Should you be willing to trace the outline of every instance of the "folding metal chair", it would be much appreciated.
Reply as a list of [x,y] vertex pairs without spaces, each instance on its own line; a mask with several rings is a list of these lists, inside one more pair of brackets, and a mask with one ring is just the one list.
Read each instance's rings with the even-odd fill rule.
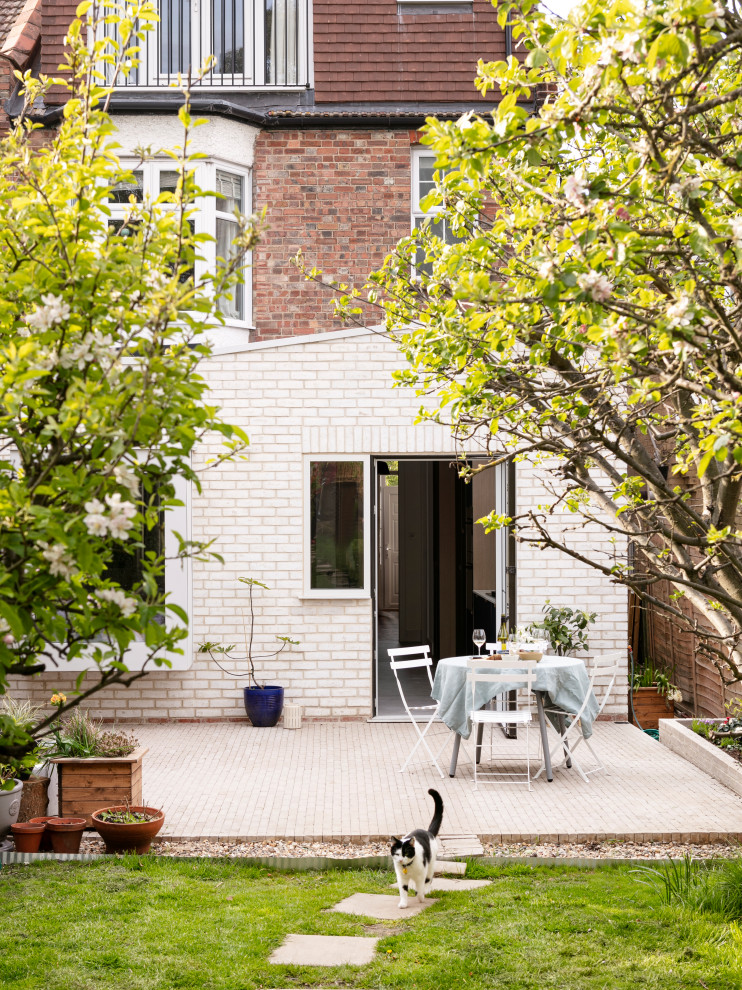
[[[588,774],[607,770],[594,750],[589,739],[585,739],[581,730],[581,718],[590,700],[593,695],[598,703],[598,711],[594,720],[602,713],[613,690],[624,655],[621,651],[588,658],[589,687],[577,713],[572,713],[552,704],[544,707],[545,714],[556,718],[560,725],[559,733],[560,741],[551,753],[552,763],[560,752],[567,766],[573,765],[582,778],[587,782]],[[574,756],[574,751],[583,741],[598,765],[585,771]],[[545,768],[541,766],[536,777]],[[598,684],[599,679],[604,683]]]
[[[444,774],[437,760],[451,737],[447,729],[447,737],[441,749],[434,755],[428,743],[427,734],[438,714],[438,703],[422,705],[411,705],[408,701],[400,679],[399,672],[425,668],[431,692],[433,687],[432,664],[429,645],[389,649],[388,653],[391,667],[395,677],[402,702],[406,712],[417,733],[418,738],[399,772],[405,772],[418,748],[422,745],[431,759],[417,761],[414,765],[433,763],[442,778]],[[425,728],[421,728],[415,713],[420,713]]]
[[[474,760],[474,783],[477,790],[480,776],[485,778],[483,782],[507,782],[509,776],[514,784],[522,781],[516,778],[524,778],[530,791],[531,784],[529,734],[528,730],[533,717],[530,708],[530,695],[535,674],[536,661],[525,662],[508,659],[491,660],[484,658],[473,658],[467,661],[467,689],[470,699],[469,718],[473,725],[508,726],[525,726],[526,771],[514,771],[510,773],[500,769],[490,770],[478,770],[478,759]],[[528,699],[528,707],[519,707],[516,699],[516,708],[511,710],[498,710],[476,707],[475,699],[477,687],[481,682],[490,685],[507,685],[509,689],[526,690]],[[492,760],[492,734],[490,730],[490,760]],[[488,781],[486,777],[497,778]],[[516,758],[521,761],[520,755]]]

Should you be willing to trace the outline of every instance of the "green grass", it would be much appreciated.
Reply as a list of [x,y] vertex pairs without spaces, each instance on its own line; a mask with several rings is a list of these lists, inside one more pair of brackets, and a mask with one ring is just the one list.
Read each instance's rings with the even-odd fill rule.
[[[225,859],[192,861],[133,857],[87,863],[37,863],[30,866],[5,866],[0,873],[0,986],[5,990],[181,990],[250,990],[261,987],[414,988],[418,990],[497,988],[512,990],[619,990],[623,988],[737,990],[742,986],[742,930],[721,915],[679,904],[665,904],[655,888],[637,883],[630,864],[590,871],[566,867],[470,865],[470,874],[493,877],[493,885],[471,892],[439,893],[437,905],[415,918],[383,923],[324,911],[339,900],[357,891],[391,893],[392,873],[370,870],[283,874]],[[288,933],[381,936],[376,962],[362,968],[271,967],[266,958]]]

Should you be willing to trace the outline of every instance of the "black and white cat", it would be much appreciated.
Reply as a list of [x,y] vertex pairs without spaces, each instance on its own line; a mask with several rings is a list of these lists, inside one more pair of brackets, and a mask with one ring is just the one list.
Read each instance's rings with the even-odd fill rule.
[[410,882],[415,886],[418,902],[422,903],[432,883],[438,849],[437,836],[441,825],[443,813],[443,802],[439,793],[432,788],[427,792],[433,797],[435,808],[433,817],[427,830],[415,829],[402,839],[392,836],[391,853],[397,878],[400,894],[399,908],[408,907],[408,889]]

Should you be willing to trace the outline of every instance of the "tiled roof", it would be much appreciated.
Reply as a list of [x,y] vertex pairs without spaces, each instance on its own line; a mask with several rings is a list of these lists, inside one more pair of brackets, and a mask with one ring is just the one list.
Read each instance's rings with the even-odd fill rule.
[[266,113],[267,118],[300,119],[316,119],[346,117],[351,118],[377,118],[381,117],[396,118],[408,118],[412,116],[458,117],[465,112],[474,109],[480,113],[487,113],[492,107],[485,104],[455,105],[451,104],[427,105],[356,105],[346,103],[337,105],[321,105],[310,107],[269,109]]
[[0,0],[0,44],[4,41],[22,9],[26,0]]

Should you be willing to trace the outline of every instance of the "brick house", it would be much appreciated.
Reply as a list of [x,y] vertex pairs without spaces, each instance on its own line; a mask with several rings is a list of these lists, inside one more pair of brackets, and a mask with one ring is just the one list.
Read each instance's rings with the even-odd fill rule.
[[[167,587],[191,614],[191,635],[184,656],[125,691],[90,700],[90,710],[106,719],[242,719],[240,680],[228,678],[196,647],[206,640],[240,643],[245,589],[236,578],[251,575],[270,586],[256,601],[256,641],[268,651],[275,635],[289,634],[301,644],[261,665],[260,676],[285,686],[287,699],[302,704],[306,718],[392,718],[399,711],[385,653],[389,645],[430,642],[435,657],[470,652],[472,625],[483,625],[494,640],[502,612],[522,624],[539,618],[544,599],[597,612],[590,648],[596,652],[624,647],[627,640],[627,594],[591,570],[554,553],[513,546],[505,534],[486,536],[472,521],[494,506],[537,504],[543,496],[538,471],[522,463],[512,476],[496,469],[465,486],[450,465],[457,451],[445,427],[414,424],[419,399],[391,386],[391,374],[403,361],[393,342],[373,328],[343,329],[333,322],[327,291],[301,277],[289,260],[301,249],[308,262],[348,281],[361,280],[420,219],[419,202],[432,173],[432,158],[418,142],[418,129],[429,114],[456,117],[465,110],[487,108],[473,85],[477,58],[503,58],[511,46],[488,0],[263,0],[213,0],[212,4],[167,0],[138,70],[117,91],[111,106],[123,160],[138,146],[171,147],[180,141],[175,94],[167,86],[174,74],[213,50],[217,66],[194,92],[194,108],[209,121],[194,132],[194,146],[206,155],[199,180],[248,213],[266,207],[270,228],[254,255],[244,290],[232,300],[226,326],[215,334],[215,354],[202,369],[227,420],[244,426],[251,438],[249,458],[203,472],[203,493],[184,492],[185,507],[171,526],[198,539],[212,539],[226,563],[168,564]],[[41,15],[40,69],[56,75],[75,0],[31,0],[24,6]],[[222,237],[230,218],[215,199],[199,219],[203,230]],[[140,169],[139,184],[148,191],[159,189],[169,160],[157,158]],[[49,674],[32,683],[39,700],[71,685],[74,674]],[[38,117],[51,127],[59,116],[63,94],[51,92]],[[607,712],[614,718],[626,718],[625,677]],[[574,537],[587,549],[603,537],[585,528]],[[215,453],[204,443],[197,468]]]

